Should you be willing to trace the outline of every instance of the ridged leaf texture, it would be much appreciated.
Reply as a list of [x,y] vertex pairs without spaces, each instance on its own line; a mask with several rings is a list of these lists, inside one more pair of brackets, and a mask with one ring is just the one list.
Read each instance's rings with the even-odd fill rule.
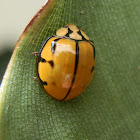
[[[136,140],[140,139],[140,37],[140,17],[140,1],[134,0],[73,0],[49,0],[47,4],[40,10],[26,28],[16,45],[15,49],[2,82],[0,97],[0,139],[3,140],[94,140]],[[95,75],[89,87],[78,97],[70,101],[64,102],[60,102],[53,99],[48,96],[34,79],[36,75],[36,58],[32,54],[32,52],[37,52],[45,39],[49,36],[53,35],[57,29],[67,24],[70,23],[77,25],[82,28],[85,32],[94,42],[96,50],[96,60]]]

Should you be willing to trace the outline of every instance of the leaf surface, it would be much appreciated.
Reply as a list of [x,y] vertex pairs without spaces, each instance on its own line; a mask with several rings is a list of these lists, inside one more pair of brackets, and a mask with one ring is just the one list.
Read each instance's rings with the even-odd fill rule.
[[[134,0],[135,1],[127,0],[105,0],[107,1],[99,0],[49,0],[47,4],[39,11],[26,28],[16,45],[15,49],[2,82],[0,97],[0,140],[48,140],[94,140],[136,140],[140,139],[140,86],[140,38],[139,40],[140,32],[139,28],[140,26],[140,1]],[[63,27],[66,23],[71,23],[77,25],[82,28],[85,32],[94,42],[96,49],[96,60],[95,75],[89,87],[85,90],[83,94],[73,100],[65,102],[60,102],[50,98],[46,94],[40,86],[38,82],[34,80],[36,73],[36,59],[32,54],[32,52],[37,52],[45,39],[49,36],[53,35],[58,28]]]

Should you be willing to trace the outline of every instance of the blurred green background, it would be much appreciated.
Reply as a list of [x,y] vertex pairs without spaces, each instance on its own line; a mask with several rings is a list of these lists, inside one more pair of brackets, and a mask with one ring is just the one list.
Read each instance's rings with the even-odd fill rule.
[[16,43],[18,39],[22,33],[24,29],[32,18],[40,8],[47,0],[26,0],[22,1],[16,0],[8,1],[0,0],[0,18],[1,16],[0,23],[0,83],[1,83],[3,76],[5,72],[6,68],[11,56]]

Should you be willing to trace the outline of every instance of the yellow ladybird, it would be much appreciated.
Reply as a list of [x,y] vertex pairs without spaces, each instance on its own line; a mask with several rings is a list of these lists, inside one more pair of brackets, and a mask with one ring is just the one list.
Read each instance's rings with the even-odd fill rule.
[[63,27],[58,30],[57,29],[56,35],[54,35],[46,39],[44,43],[39,51],[36,55],[37,55],[37,68],[38,78],[41,84],[47,93],[54,98],[58,100],[69,100],[81,94],[87,87],[92,79],[93,75],[94,75],[95,59],[95,50],[94,45],[86,34],[76,26],[71,24],[69,24]]

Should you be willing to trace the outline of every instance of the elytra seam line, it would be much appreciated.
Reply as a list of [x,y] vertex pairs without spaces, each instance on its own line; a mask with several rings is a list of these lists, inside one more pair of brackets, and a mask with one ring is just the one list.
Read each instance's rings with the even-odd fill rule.
[[71,85],[67,94],[66,95],[61,101],[66,99],[68,96],[71,90],[74,83],[77,70],[78,66],[79,56],[79,49],[78,42],[80,41],[76,41],[76,52],[75,61],[75,65],[73,77]]

